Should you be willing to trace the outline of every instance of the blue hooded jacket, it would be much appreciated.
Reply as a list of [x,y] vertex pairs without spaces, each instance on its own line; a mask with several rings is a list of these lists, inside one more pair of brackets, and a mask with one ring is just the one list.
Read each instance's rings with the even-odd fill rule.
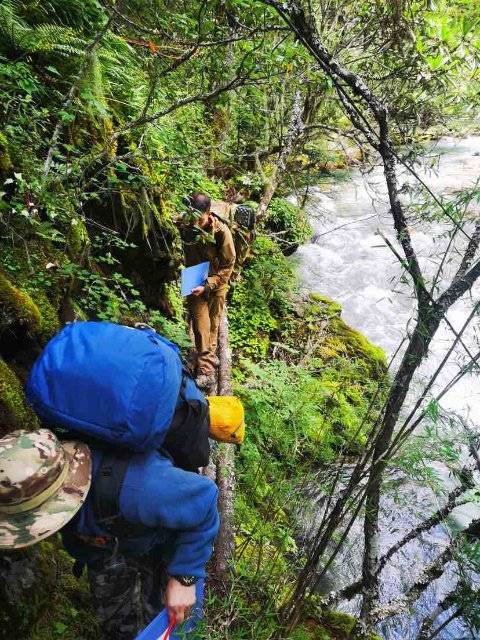
[[[217,506],[217,487],[212,481],[203,476],[174,467],[171,461],[156,451],[149,452],[133,454],[123,481],[119,502],[121,515],[129,522],[143,525],[152,529],[146,533],[143,528],[139,536],[125,538],[120,540],[119,552],[132,555],[141,555],[160,549],[167,564],[168,575],[184,575],[205,577],[205,566],[212,554],[213,544],[219,525]],[[67,526],[64,536],[65,547],[76,559],[89,564],[105,553],[94,548],[90,549],[76,538],[75,534],[92,537],[100,536],[111,537],[108,531],[99,526],[94,517],[92,494],[91,490],[86,501],[76,516]],[[102,454],[92,447],[93,464],[92,485],[100,465]]]

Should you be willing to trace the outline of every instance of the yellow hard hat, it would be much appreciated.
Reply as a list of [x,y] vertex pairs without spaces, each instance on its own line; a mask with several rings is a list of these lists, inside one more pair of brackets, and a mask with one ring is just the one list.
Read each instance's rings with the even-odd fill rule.
[[207,399],[209,404],[210,424],[210,436],[215,439],[221,442],[240,444],[244,442],[245,430],[244,409],[242,403],[237,397],[231,396],[209,396]]

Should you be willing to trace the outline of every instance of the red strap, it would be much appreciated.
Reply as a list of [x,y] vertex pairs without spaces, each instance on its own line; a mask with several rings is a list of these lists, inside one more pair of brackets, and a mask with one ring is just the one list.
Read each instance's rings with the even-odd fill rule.
[[164,636],[164,640],[168,640],[169,639],[174,627],[175,627],[176,623],[176,617],[173,615],[169,625]]

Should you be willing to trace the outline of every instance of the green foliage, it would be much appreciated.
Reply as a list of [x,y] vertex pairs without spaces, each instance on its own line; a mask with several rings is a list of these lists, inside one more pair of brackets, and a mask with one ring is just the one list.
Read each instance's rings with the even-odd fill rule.
[[[185,348],[189,346],[181,299],[173,285],[182,258],[174,221],[184,194],[198,189],[217,199],[230,194],[259,200],[286,137],[294,94],[301,90],[306,128],[287,167],[289,184],[297,187],[320,172],[345,165],[345,151],[328,140],[334,130],[350,127],[332,87],[299,41],[286,32],[274,9],[253,0],[236,0],[226,3],[135,1],[122,5],[126,20],[98,0],[4,0],[0,4],[0,265],[0,302],[7,321],[15,321],[40,344],[59,329],[59,311],[68,308],[74,317],[147,322]],[[253,248],[254,255],[234,286],[229,305],[231,344],[235,356],[237,389],[245,400],[250,433],[239,457],[238,526],[238,582],[220,614],[217,637],[267,639],[278,627],[278,609],[302,553],[297,547],[291,505],[299,496],[299,486],[326,460],[333,460],[340,448],[357,453],[378,407],[363,421],[379,384],[382,398],[387,382],[384,353],[341,320],[339,306],[323,297],[296,300],[293,268],[281,253],[306,239],[310,233],[304,214],[283,198],[272,199],[265,227],[272,237],[259,236]],[[430,127],[446,127],[444,120],[476,113],[479,98],[476,84],[467,82],[479,62],[478,13],[474,2],[333,2],[318,21],[322,43],[348,67],[364,76],[393,113],[392,134],[405,141]],[[97,636],[82,582],[80,587],[69,581],[66,557],[51,548],[46,557],[58,556],[62,582],[31,640]],[[34,425],[12,365],[0,359],[1,426]],[[295,640],[343,638],[350,623],[325,616],[315,627],[297,628]],[[208,93],[236,76],[243,78],[232,91],[205,98]],[[453,459],[457,451],[451,442],[443,441],[444,457]],[[420,461],[412,458],[405,466],[420,467]],[[146,125],[137,120],[159,115]],[[53,161],[45,175],[46,155]],[[224,623],[233,610],[234,624]]]
[[283,251],[287,252],[289,249],[294,248],[310,239],[312,233],[312,229],[309,224],[304,210],[283,198],[273,198],[268,208],[267,214],[266,225],[275,235],[275,239],[279,244]]
[[233,349],[237,356],[244,355],[257,358],[265,356],[268,351],[272,334],[277,329],[279,321],[291,308],[290,295],[295,279],[292,267],[285,258],[277,244],[265,236],[259,236],[253,246],[254,259],[243,269],[241,277],[235,285],[229,309],[230,341]]
[[16,375],[6,363],[0,357],[0,437],[11,430],[20,429],[33,429],[38,428],[40,424],[36,416],[30,407],[26,404],[22,386]]
[[184,322],[167,318],[157,311],[151,311],[148,317],[148,324],[152,326],[155,330],[176,344],[182,349],[185,350],[191,348],[192,344]]

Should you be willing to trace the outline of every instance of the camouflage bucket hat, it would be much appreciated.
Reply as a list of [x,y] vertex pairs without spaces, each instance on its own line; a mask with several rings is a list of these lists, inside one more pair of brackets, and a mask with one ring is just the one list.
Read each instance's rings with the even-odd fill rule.
[[54,434],[45,428],[29,432],[20,429],[0,439],[0,550],[25,547],[35,543],[51,535],[60,529],[72,518],[82,505],[87,495],[91,481],[91,458],[89,449],[85,444],[78,442],[68,442],[60,443]]

